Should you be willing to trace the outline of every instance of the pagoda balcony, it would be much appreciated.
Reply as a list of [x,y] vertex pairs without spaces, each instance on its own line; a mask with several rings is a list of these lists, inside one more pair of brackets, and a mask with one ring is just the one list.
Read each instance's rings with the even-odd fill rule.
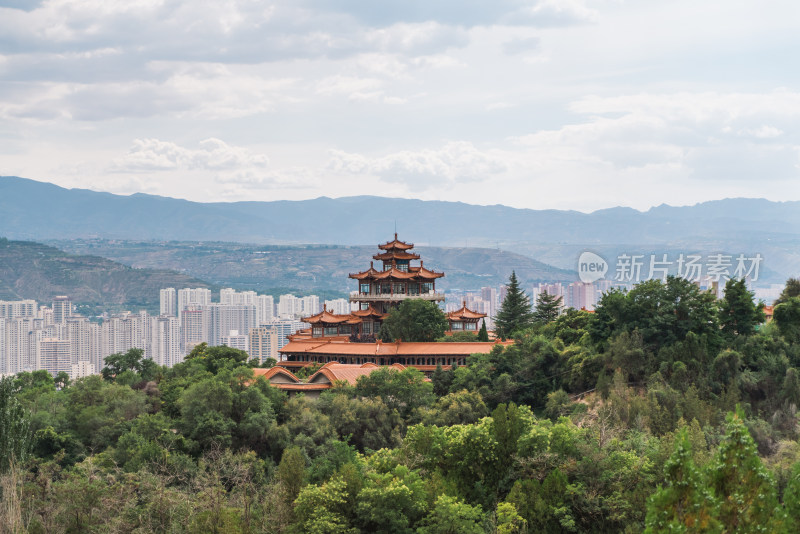
[[362,293],[355,291],[350,293],[350,302],[401,302],[408,299],[421,299],[429,301],[440,302],[445,300],[445,294],[441,292],[436,292],[432,291],[427,293],[416,294],[368,293]]

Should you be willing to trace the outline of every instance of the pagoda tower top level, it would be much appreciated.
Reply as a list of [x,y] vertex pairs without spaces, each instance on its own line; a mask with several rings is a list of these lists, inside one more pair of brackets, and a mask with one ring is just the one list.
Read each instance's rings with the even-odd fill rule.
[[378,245],[378,249],[379,248],[386,251],[404,251],[412,249],[414,246],[413,244],[404,242],[399,240],[395,231],[394,240],[388,242],[384,244]]
[[[379,266],[371,264],[368,270],[352,274],[348,277],[359,281],[358,291],[351,293],[351,302],[358,302],[361,310],[371,305],[380,313],[388,313],[389,309],[405,299],[415,298],[439,302],[444,300],[444,295],[435,291],[435,280],[444,276],[444,273],[426,269],[418,254],[412,252],[413,244],[400,241],[395,232],[394,239],[377,247],[382,251],[372,257],[383,264]],[[412,260],[420,260],[418,265],[412,264]]]

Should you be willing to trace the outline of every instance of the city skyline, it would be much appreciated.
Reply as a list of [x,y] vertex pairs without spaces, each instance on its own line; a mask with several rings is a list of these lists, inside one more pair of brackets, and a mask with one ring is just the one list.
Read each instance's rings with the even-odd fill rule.
[[622,205],[643,209],[663,203],[682,205],[727,197],[764,197],[775,200],[800,199],[797,120],[800,105],[793,51],[798,47],[798,4],[784,0],[775,3],[677,2],[554,1],[475,3],[388,2],[379,9],[351,2],[229,2],[197,10],[188,1],[101,2],[7,0],[0,3],[0,118],[2,173],[120,194],[143,192],[201,201],[297,199],[373,194],[395,197],[588,211]]

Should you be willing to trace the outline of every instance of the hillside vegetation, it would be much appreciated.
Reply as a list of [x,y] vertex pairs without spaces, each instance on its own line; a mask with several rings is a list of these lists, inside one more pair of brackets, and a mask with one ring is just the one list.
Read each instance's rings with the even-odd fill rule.
[[520,311],[521,321],[508,320],[515,343],[469,359],[466,367],[436,370],[429,382],[416,370],[381,369],[359,379],[355,386],[340,385],[313,401],[301,395],[290,398],[254,375],[246,354],[233,348],[200,346],[173,369],[160,368],[136,350],[109,358],[103,374],[74,381],[37,371],[0,381],[0,429],[18,429],[0,436],[1,529],[35,532],[417,533],[628,532],[794,533],[800,531],[800,450],[797,406],[800,402],[800,281],[790,281],[769,326],[742,282],[729,282],[720,301],[683,279],[646,282],[629,292],[608,292],[594,314],[573,310],[557,317]]
[[[371,246],[306,245],[302,246],[264,246],[234,243],[128,241],[94,239],[88,240],[53,241],[56,246],[70,252],[95,254],[135,267],[179,270],[189,275],[223,286],[264,291],[277,287],[292,288],[302,291],[320,293],[326,291],[347,292],[355,289],[355,282],[348,278],[348,274],[366,270],[376,251],[378,242]],[[416,247],[414,251],[419,253],[427,268],[445,272],[446,276],[437,282],[437,288],[477,289],[483,286],[498,286],[504,282],[508,272],[514,269],[526,284],[542,281],[573,281],[577,278],[574,272],[553,267],[522,255],[485,248]]]
[[123,309],[158,311],[159,306],[159,290],[164,287],[213,287],[207,283],[188,275],[166,269],[132,268],[96,255],[73,255],[47,245],[32,242],[12,241],[0,237],[0,300],[34,299],[42,303],[49,303],[56,295],[67,295],[80,307],[80,311],[90,314],[108,310],[112,311]]

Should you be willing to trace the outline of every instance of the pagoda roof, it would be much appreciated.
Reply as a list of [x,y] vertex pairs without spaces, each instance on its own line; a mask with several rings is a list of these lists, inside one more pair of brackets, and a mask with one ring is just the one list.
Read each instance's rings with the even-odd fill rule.
[[323,311],[315,315],[301,319],[302,321],[311,324],[325,323],[332,324],[337,324],[346,323],[353,318],[351,314],[338,315],[329,312],[324,307]]
[[468,309],[465,302],[461,309],[451,312],[446,315],[449,320],[475,320],[484,318],[488,315],[481,313]]
[[411,269],[408,271],[403,271],[393,267],[383,271],[378,271],[373,268],[360,273],[350,274],[349,277],[360,280],[367,279],[383,280],[386,279],[409,280],[418,279],[433,279],[443,277],[444,273],[435,272],[421,267]]
[[505,346],[511,343],[489,342],[432,342],[356,343],[318,339],[310,341],[303,340],[291,341],[277,351],[284,355],[295,354],[314,354],[328,356],[423,356],[431,355],[446,356],[466,356],[477,353],[482,354],[489,353],[497,345]]
[[373,317],[381,319],[385,317],[388,314],[379,313],[375,308],[370,305],[367,309],[363,310],[358,310],[351,312],[351,315],[358,317],[364,318],[369,317]]
[[377,246],[383,250],[394,250],[392,249],[407,250],[412,249],[415,245],[398,240],[396,232],[394,235],[394,240],[388,242]]
[[387,261],[392,259],[399,260],[413,260],[420,259],[420,256],[418,254],[401,251],[390,251],[392,250],[386,252],[377,254],[373,256],[373,259],[380,261]]

